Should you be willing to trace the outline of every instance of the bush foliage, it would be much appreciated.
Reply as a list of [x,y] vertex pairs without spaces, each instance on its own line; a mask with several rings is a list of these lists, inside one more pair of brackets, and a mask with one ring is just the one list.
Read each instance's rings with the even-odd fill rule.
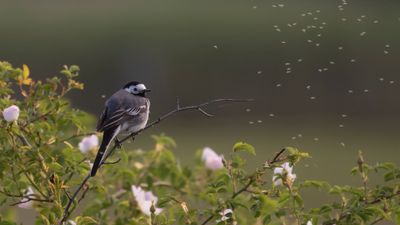
[[[66,224],[113,224],[122,225],[133,224],[326,224],[376,224],[382,221],[390,221],[400,224],[400,191],[399,187],[400,171],[393,163],[383,163],[372,165],[366,164],[361,153],[352,174],[360,177],[360,186],[343,186],[331,185],[326,182],[311,180],[304,180],[296,176],[293,170],[309,155],[295,148],[288,147],[274,154],[254,171],[247,171],[244,153],[253,158],[257,151],[248,143],[241,142],[235,143],[229,156],[222,157],[213,152],[206,155],[199,149],[191,166],[182,166],[173,152],[176,143],[166,135],[153,136],[155,141],[154,149],[129,151],[123,147],[113,156],[121,159],[118,163],[104,166],[97,175],[88,182],[73,203],[74,212],[70,215]],[[94,118],[85,112],[73,108],[65,96],[74,89],[82,90],[84,85],[76,80],[80,69],[76,66],[65,66],[61,71],[61,77],[55,77],[40,81],[32,80],[29,75],[29,68],[25,65],[21,68],[13,68],[8,62],[0,62],[0,111],[16,104],[20,110],[18,120],[8,121],[0,117],[0,203],[3,209],[0,215],[0,225],[8,225],[17,224],[18,218],[8,212],[16,207],[29,208],[37,213],[36,224],[58,224],[63,217],[64,210],[72,194],[89,172],[96,149],[84,153],[79,150],[78,143],[91,132]],[[315,189],[333,196],[334,201],[312,209],[304,204],[302,193],[305,189]],[[370,185],[368,180],[371,173],[383,175],[383,181],[378,185]],[[203,157],[215,157],[209,159]]]

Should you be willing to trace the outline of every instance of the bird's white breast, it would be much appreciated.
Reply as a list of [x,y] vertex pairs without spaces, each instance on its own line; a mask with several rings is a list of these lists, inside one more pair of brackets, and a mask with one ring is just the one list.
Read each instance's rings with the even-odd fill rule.
[[147,108],[145,112],[141,113],[129,120],[125,122],[121,125],[121,134],[128,135],[132,133],[134,133],[144,128],[145,128],[149,118],[150,108],[150,104],[149,100],[146,100],[146,106]]

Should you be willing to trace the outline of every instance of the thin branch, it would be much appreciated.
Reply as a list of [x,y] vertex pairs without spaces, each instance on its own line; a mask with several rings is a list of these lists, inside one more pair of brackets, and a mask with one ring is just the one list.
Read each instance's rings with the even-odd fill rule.
[[16,135],[20,138],[21,141],[25,146],[32,147],[32,146],[23,134],[21,133],[20,135]]
[[201,108],[198,108],[198,110],[206,116],[209,117],[213,117],[213,115],[208,113]]
[[[381,203],[382,201],[394,198],[398,196],[400,196],[400,191],[397,192],[387,196],[383,196],[375,199],[375,200],[368,202],[367,201],[364,205],[364,207],[368,207],[368,206]],[[337,219],[330,221],[327,222],[328,225],[338,224],[349,215],[353,214],[351,210],[347,210],[343,212],[342,212],[340,217]],[[376,222],[375,220],[372,224],[375,224],[381,221],[378,218]]]
[[46,199],[36,198],[37,195],[35,194],[30,194],[26,195],[20,194],[15,194],[9,193],[9,192],[4,190],[0,190],[0,193],[6,196],[14,198],[20,198],[21,200],[15,203],[10,204],[10,206],[14,206],[19,204],[24,203],[31,201],[46,202],[52,202],[52,200],[48,199]]
[[16,202],[9,205],[12,206],[13,206],[25,203],[32,201],[43,202],[53,202],[52,200],[46,199],[40,199],[36,198],[24,197],[24,199],[18,202]]
[[116,159],[118,160],[107,162],[105,161],[101,164],[106,165],[111,165],[119,163],[121,160],[121,158]]
[[209,222],[214,218],[214,215],[210,215],[201,225],[205,225]]
[[59,141],[60,143],[66,141],[68,141],[75,138],[80,137],[92,135],[96,134],[95,132],[91,132],[89,133],[84,133],[78,134],[74,134],[67,138],[63,139]]
[[30,124],[42,119],[46,118],[46,117],[54,112],[55,112],[59,109],[53,110],[55,109],[51,110],[43,114],[32,119],[33,120],[26,121],[26,123],[22,125],[22,128],[24,128],[28,126]]
[[67,205],[64,210],[64,214],[62,219],[60,220],[59,225],[62,225],[67,219],[72,211],[70,211],[70,206],[71,208],[72,204],[75,200],[75,199],[83,187],[88,181],[91,177],[91,173],[89,172],[87,176],[84,179],[80,185],[74,193],[70,198]]
[[166,187],[178,192],[182,194],[188,194],[188,193],[184,191],[179,189],[179,188],[174,187],[170,182],[161,181],[157,181],[153,183],[153,186],[164,187]]
[[[228,200],[232,200],[241,194],[245,192],[247,192],[248,188],[256,181],[257,177],[259,174],[263,174],[266,170],[266,169],[270,168],[270,166],[283,160],[281,158],[282,154],[287,150],[285,148],[276,153],[274,159],[265,163],[269,165],[267,166],[262,166],[264,167],[260,170],[256,170],[256,172],[249,176],[248,179],[249,179],[248,183],[239,190],[233,193],[230,199]],[[215,216],[216,215],[212,214],[202,223],[201,224],[201,225],[205,225],[212,220]]]
[[231,198],[232,199],[236,198],[237,196],[246,191],[247,191],[248,188],[253,184],[255,180],[254,178],[250,178],[248,183],[241,189],[234,193]]
[[273,160],[269,162],[269,164],[273,164],[281,160],[280,159],[280,158],[282,154],[286,151],[286,148],[284,148],[280,150],[275,156]]
[[385,219],[384,217],[381,217],[377,219],[370,224],[371,225],[373,225],[378,223]]
[[[179,98],[177,98],[176,107],[175,109],[165,114],[154,121],[148,124],[142,129],[137,132],[131,134],[114,144],[114,146],[109,150],[109,154],[105,156],[99,168],[100,169],[102,165],[107,164],[106,161],[112,154],[116,148],[129,139],[135,137],[144,131],[156,125],[162,121],[166,119],[179,112],[196,110],[209,117],[213,115],[206,112],[203,108],[213,104],[219,103],[236,102],[251,102],[255,100],[251,99],[216,99],[196,105],[180,107],[180,103]],[[62,225],[68,218],[72,211],[71,207],[79,193],[91,177],[90,171],[88,175],[87,175],[71,197],[70,198],[64,210],[64,214],[60,221],[59,221],[58,225]]]
[[28,195],[18,194],[13,194],[8,192],[4,190],[0,190],[0,193],[9,197],[18,198],[23,198],[31,196],[36,196],[33,194]]
[[385,196],[383,196],[372,201],[365,203],[368,205],[376,204],[382,202],[382,201],[387,199],[391,199],[397,196],[400,196],[400,191],[397,192],[391,195]]

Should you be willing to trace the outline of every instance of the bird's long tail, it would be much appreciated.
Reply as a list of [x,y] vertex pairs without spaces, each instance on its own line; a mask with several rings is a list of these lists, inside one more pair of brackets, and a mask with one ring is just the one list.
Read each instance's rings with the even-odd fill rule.
[[98,170],[103,159],[107,149],[109,145],[113,139],[116,135],[116,130],[114,129],[110,130],[108,130],[104,131],[103,136],[102,142],[99,149],[92,167],[91,174],[92,177],[96,175],[97,171]]

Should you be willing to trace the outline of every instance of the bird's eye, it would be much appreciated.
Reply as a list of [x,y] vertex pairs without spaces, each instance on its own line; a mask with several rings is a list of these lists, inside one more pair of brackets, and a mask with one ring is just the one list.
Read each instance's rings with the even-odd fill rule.
[[137,88],[134,88],[134,91],[137,91]]

